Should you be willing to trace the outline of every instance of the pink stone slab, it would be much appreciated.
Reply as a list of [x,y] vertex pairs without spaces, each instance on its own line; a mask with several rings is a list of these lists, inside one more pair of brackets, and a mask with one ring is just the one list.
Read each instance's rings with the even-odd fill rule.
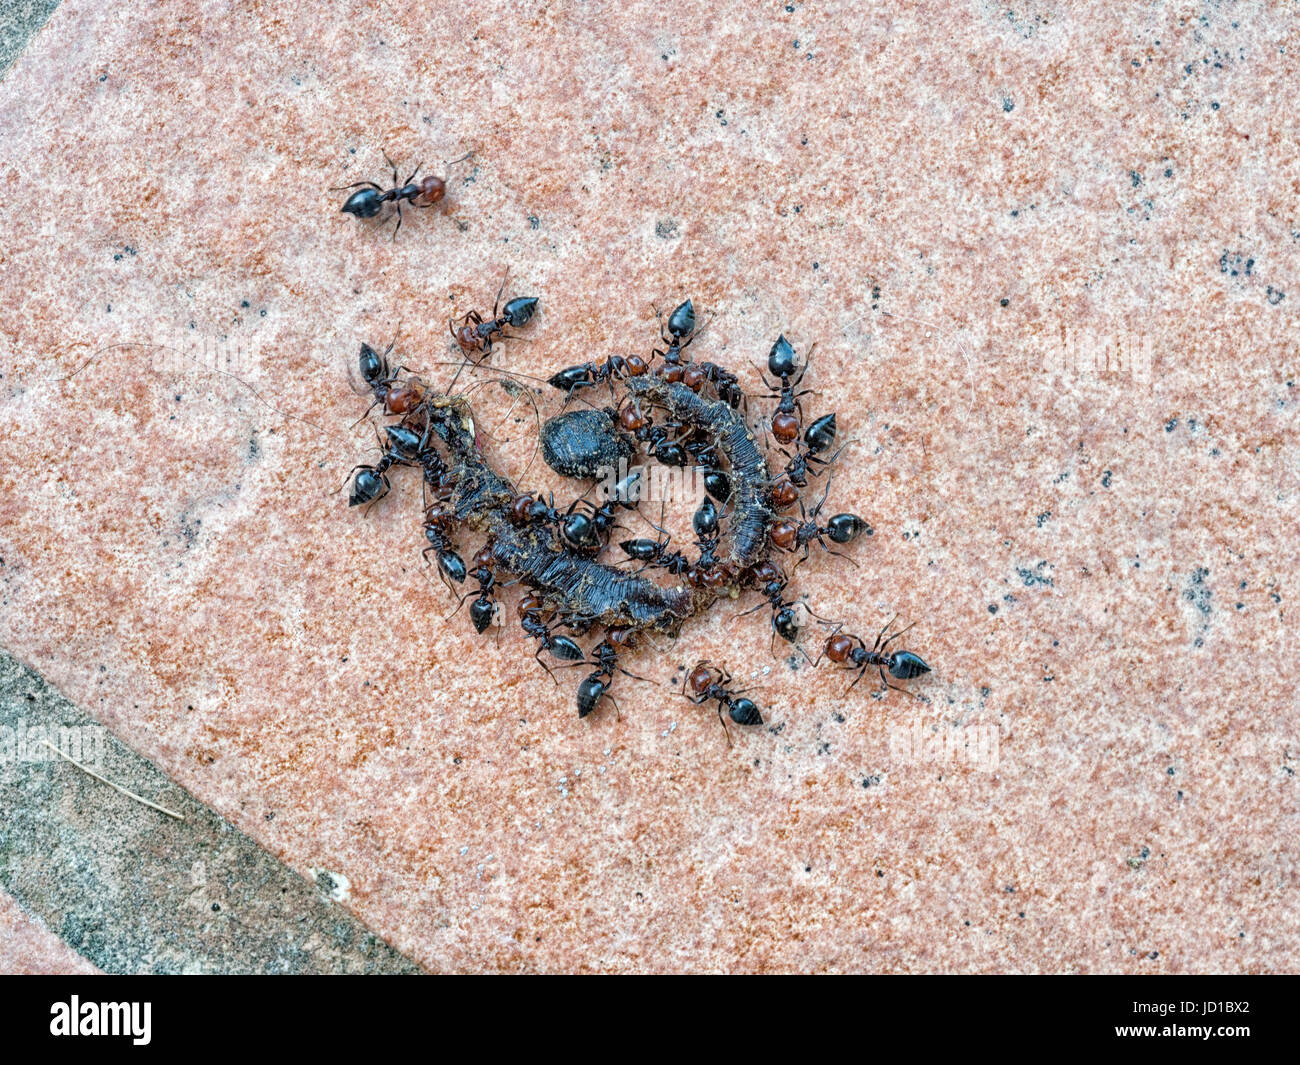
[[[1102,4],[757,4],[375,5],[349,21],[297,4],[66,2],[0,86],[4,227],[0,269],[9,306],[0,335],[0,642],[290,866],[346,876],[346,905],[397,947],[433,970],[1133,972],[1294,971],[1297,957],[1297,646],[1287,615],[1297,566],[1297,145],[1282,102],[1297,97],[1294,34],[1282,13]],[[338,491],[352,466],[378,454],[344,370],[362,341],[398,340],[400,360],[446,380],[447,319],[489,305],[507,266],[510,292],[540,295],[540,314],[495,364],[542,377],[580,360],[647,351],[658,333],[651,309],[691,296],[707,327],[692,352],[734,367],[748,388],[778,331],[812,356],[808,415],[836,410],[845,441],[827,509],[860,512],[876,529],[843,560],[816,555],[792,587],[869,640],[892,614],[915,624],[905,643],[936,667],[910,697],[770,658],[765,613],[730,621],[751,599],[688,626],[675,646],[635,656],[615,689],[622,710],[576,719],[574,670],[553,686],[512,618],[499,644],[478,637],[421,561],[418,485],[399,473],[392,497],[363,518]],[[400,238],[339,213],[336,186],[383,175],[382,149],[407,168],[475,153],[453,173],[445,208],[408,213]],[[753,687],[772,728],[723,735],[715,715],[671,692],[675,668],[717,660]],[[532,446],[531,414],[488,387],[475,394],[502,465],[521,472]],[[574,496],[535,462],[528,483]],[[997,768],[966,753],[996,735]],[[1128,361],[1093,373],[1102,344]]]

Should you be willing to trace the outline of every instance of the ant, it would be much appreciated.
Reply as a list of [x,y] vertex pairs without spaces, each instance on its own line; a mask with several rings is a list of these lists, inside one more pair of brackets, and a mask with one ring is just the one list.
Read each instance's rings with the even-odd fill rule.
[[608,693],[613,681],[613,673],[617,671],[638,680],[646,680],[616,665],[620,651],[636,647],[636,632],[632,628],[606,628],[606,638],[593,649],[592,661],[588,663],[598,667],[579,686],[577,697],[579,717],[584,718],[594,711],[601,698],[608,696],[618,712],[618,705]]
[[712,362],[699,363],[699,369],[705,379],[712,383],[719,400],[726,403],[734,410],[747,407],[747,396],[739,386],[739,379],[732,373],[721,366]]
[[[478,582],[477,596],[470,608],[470,616],[477,633],[481,635],[498,619],[499,605],[493,593],[496,585],[492,542],[489,540],[474,558],[468,576]],[[462,605],[468,594],[460,600]]]
[[770,535],[773,542],[781,550],[793,552],[802,547],[804,552],[801,561],[807,560],[811,543],[816,542],[831,554],[842,554],[828,548],[822,536],[828,536],[836,544],[848,544],[865,531],[869,536],[873,531],[867,522],[852,513],[842,513],[832,516],[824,527],[818,524],[818,516],[828,496],[830,484],[828,479],[826,492],[809,513],[800,501],[801,521],[787,518],[775,522],[770,529]]
[[420,465],[427,437],[422,438],[415,430],[405,425],[385,426],[387,443],[380,460],[374,465],[359,465],[352,471],[356,474],[349,497],[349,506],[355,506],[373,503],[382,498],[392,489],[386,472],[395,465]]
[[561,622],[548,626],[542,617],[543,603],[539,597],[529,594],[520,599],[519,607],[521,628],[529,636],[539,640],[539,646],[535,655],[536,660],[544,667],[558,686],[554,674],[541,658],[541,652],[546,649],[557,658],[572,662],[582,662],[585,657],[581,647],[570,637],[552,635],[551,629]]
[[826,642],[824,655],[835,663],[858,671],[858,675],[846,691],[850,691],[861,679],[868,667],[874,666],[878,668],[882,683],[882,691],[888,688],[915,694],[890,683],[886,677],[886,670],[895,679],[910,680],[929,672],[931,668],[917,655],[909,651],[886,652],[888,645],[909,631],[915,623],[887,637],[884,635],[897,618],[896,614],[881,630],[870,651],[859,636],[839,632],[843,625],[838,625]]
[[529,494],[516,496],[510,505],[510,520],[517,525],[544,523],[555,526],[564,545],[573,550],[585,553],[597,553],[606,545],[608,532],[614,523],[613,501],[598,507],[585,503],[591,510],[590,514],[580,512],[576,509],[584,501],[576,499],[564,513],[555,509],[553,492],[548,503]]
[[363,341],[359,356],[359,370],[362,378],[375,397],[375,402],[383,405],[385,413],[391,415],[404,415],[416,410],[424,397],[424,388],[417,380],[411,379],[401,385],[395,384],[397,378],[406,368],[401,366],[391,370],[387,357],[393,350],[392,344],[381,354]]
[[[718,703],[718,714],[726,732],[726,723],[721,716],[724,708],[734,723],[747,726],[764,724],[761,714],[755,703],[730,687],[732,676],[723,668],[714,669],[708,661],[700,661],[683,680],[683,693],[692,703],[701,704],[717,699]],[[728,744],[732,743],[727,731]],[[690,687],[690,694],[685,690]]]
[[[491,318],[485,320],[478,311],[472,310],[463,317],[449,323],[449,328],[455,342],[465,356],[476,364],[490,357],[494,339],[498,337],[504,337],[505,326],[522,327],[532,319],[539,301],[537,297],[515,297],[501,307],[501,298],[508,276],[508,270],[495,299]],[[458,329],[455,322],[461,323]]]
[[678,551],[668,552],[668,547],[671,542],[671,536],[661,527],[651,523],[653,527],[663,534],[663,540],[637,539],[623,541],[619,546],[629,558],[653,567],[663,569],[673,576],[685,575],[692,567],[690,560],[682,553]]
[[[341,211],[363,219],[376,217],[386,202],[394,202],[397,212],[397,220],[392,239],[395,240],[402,223],[402,202],[407,201],[414,208],[430,208],[445,197],[446,181],[431,174],[417,182],[414,180],[422,165],[418,164],[406,181],[399,184],[397,167],[384,151],[384,157],[392,172],[393,187],[385,190],[372,181],[364,181],[334,188],[330,191],[357,189],[342,205]],[[470,153],[447,165],[452,167],[470,157]]]
[[463,584],[466,577],[466,568],[463,560],[455,550],[455,545],[449,534],[457,519],[453,509],[436,501],[425,509],[425,536],[430,546],[423,549],[426,560],[430,552],[434,552],[439,572],[448,589],[454,592],[448,580]]
[[810,361],[807,357],[802,366],[798,366],[795,351],[782,333],[769,352],[768,368],[780,381],[779,386],[773,384],[760,372],[764,384],[771,390],[770,396],[779,400],[771,419],[771,430],[774,437],[779,443],[792,443],[799,435],[803,414],[799,397],[810,394],[812,390],[795,391],[807,370]]
[[[665,350],[653,349],[652,356],[661,356],[666,364],[662,371],[669,380],[680,380],[681,368],[681,354],[695,337],[696,318],[692,302],[689,298],[674,309],[669,316],[665,327],[662,318],[662,313],[656,309],[656,316],[660,321],[661,342],[665,344]],[[669,376],[669,371],[674,369],[676,376]]]
[[765,560],[753,566],[746,576],[768,601],[738,616],[745,616],[769,605],[772,611],[771,626],[773,631],[772,646],[774,654],[774,640],[777,635],[789,643],[796,644],[800,630],[796,610],[797,602],[784,600],[784,592],[788,582],[785,574],[778,564],[770,560]]
[[567,393],[570,399],[578,389],[597,386],[602,383],[608,383],[612,399],[614,395],[613,380],[632,376],[640,376],[646,373],[648,368],[646,361],[635,355],[624,357],[615,355],[601,362],[587,362],[563,369],[549,378],[547,383],[553,387]]

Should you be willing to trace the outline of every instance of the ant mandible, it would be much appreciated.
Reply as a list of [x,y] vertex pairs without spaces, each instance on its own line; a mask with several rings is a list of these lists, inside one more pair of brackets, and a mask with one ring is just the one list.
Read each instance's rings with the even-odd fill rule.
[[[444,198],[446,191],[445,179],[429,174],[417,182],[414,180],[422,165],[418,164],[406,181],[399,184],[397,167],[384,151],[384,157],[392,172],[393,186],[386,190],[370,180],[333,188],[332,192],[357,188],[342,205],[341,211],[365,219],[377,216],[385,203],[394,202],[398,219],[391,239],[395,240],[402,223],[402,202],[406,201],[414,208],[430,208]],[[469,158],[472,152],[447,165],[453,166]]]
[[890,683],[886,677],[886,671],[896,679],[909,680],[930,672],[931,668],[915,653],[908,651],[886,652],[888,645],[909,631],[914,623],[886,638],[885,634],[897,618],[896,614],[882,629],[870,650],[866,648],[864,641],[856,635],[840,633],[841,624],[826,641],[824,656],[837,664],[858,671],[858,675],[846,691],[850,691],[861,679],[868,667],[878,667],[882,683],[882,692],[886,687],[916,695]]

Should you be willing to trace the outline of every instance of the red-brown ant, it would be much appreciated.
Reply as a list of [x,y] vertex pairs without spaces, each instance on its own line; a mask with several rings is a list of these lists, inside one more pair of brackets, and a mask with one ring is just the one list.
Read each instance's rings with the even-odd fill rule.
[[[726,732],[726,724],[722,715],[724,708],[734,723],[747,726],[764,724],[761,714],[754,702],[731,688],[732,677],[725,669],[712,667],[708,661],[700,661],[683,680],[683,693],[692,703],[701,704],[717,699],[718,703],[718,714]],[[727,736],[730,745],[730,736],[728,731]]]
[[783,551],[792,552],[802,548],[804,552],[800,562],[808,558],[811,543],[816,542],[831,554],[845,556],[827,547],[823,536],[829,536],[832,541],[838,544],[848,544],[865,531],[869,536],[873,531],[868,523],[859,517],[850,513],[842,513],[832,516],[824,527],[818,524],[818,516],[828,496],[830,484],[828,479],[826,492],[809,513],[800,501],[801,520],[782,519],[774,523],[769,530],[772,542]]
[[578,389],[597,386],[602,383],[607,383],[613,398],[613,381],[646,373],[648,368],[645,360],[635,355],[626,357],[614,355],[600,362],[587,362],[566,368],[551,376],[547,383],[553,387],[566,392],[570,398]]
[[[468,576],[478,583],[476,597],[470,607],[470,616],[477,633],[482,634],[497,619],[500,607],[493,593],[496,585],[495,573],[493,567],[494,560],[491,540],[475,556]],[[461,601],[468,597],[468,593]]]
[[449,329],[457,346],[465,356],[475,363],[481,362],[490,356],[495,337],[504,337],[504,331],[507,326],[519,328],[531,321],[539,301],[537,297],[517,297],[510,300],[502,307],[500,302],[506,282],[505,277],[495,299],[491,318],[485,320],[478,311],[472,310],[462,317],[449,323]]
[[[414,180],[422,165],[418,164],[406,181],[399,184],[397,167],[384,151],[384,158],[391,168],[393,186],[386,190],[374,182],[364,181],[338,187],[331,191],[358,189],[342,204],[341,211],[365,219],[377,216],[385,203],[392,202],[396,206],[397,221],[393,234],[394,241],[402,223],[402,202],[407,201],[413,208],[431,208],[445,197],[446,180],[429,174],[418,182]],[[447,165],[452,166],[469,158],[468,154]]]
[[782,333],[769,352],[768,368],[779,380],[779,385],[774,385],[760,373],[764,383],[770,390],[771,397],[779,400],[770,422],[773,437],[780,443],[790,443],[799,437],[803,414],[799,397],[810,394],[812,389],[795,392],[807,369],[810,361],[806,357],[803,366],[798,365],[794,349]]
[[362,379],[371,390],[376,402],[383,405],[385,413],[391,415],[404,415],[415,411],[424,398],[426,390],[418,380],[411,378],[400,384],[396,384],[398,376],[406,369],[400,366],[392,370],[387,359],[394,346],[389,346],[382,354],[363,342],[359,353],[359,368]]
[[868,667],[878,667],[883,689],[890,688],[916,695],[890,683],[886,677],[886,669],[893,678],[904,680],[913,679],[929,672],[931,668],[917,655],[909,651],[886,652],[888,645],[911,629],[912,624],[886,638],[885,633],[897,618],[897,614],[881,629],[870,651],[859,636],[839,632],[843,625],[838,625],[826,643],[823,655],[840,666],[858,670],[858,675],[846,691],[850,691],[861,679]]

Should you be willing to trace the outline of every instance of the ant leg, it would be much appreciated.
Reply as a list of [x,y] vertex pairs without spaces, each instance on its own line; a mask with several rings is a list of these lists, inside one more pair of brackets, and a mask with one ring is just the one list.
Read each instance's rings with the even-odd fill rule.
[[881,650],[881,642],[889,628],[897,619],[899,615],[897,612],[882,629],[878,635],[872,649],[873,653],[877,652]]
[[547,664],[540,658],[542,651],[546,648],[544,643],[539,643],[537,651],[535,655],[535,659],[546,671],[558,688],[558,681],[555,677],[553,672]]
[[726,720],[723,714],[724,704],[723,700],[719,697],[718,716],[719,720],[722,725],[729,747],[735,747],[731,739],[729,730],[726,724]]
[[384,190],[377,184],[372,181],[361,181],[344,186],[332,187],[328,191],[344,191],[355,188],[366,186],[373,188],[382,193]]
[[393,232],[392,241],[395,242],[402,223],[402,210],[401,201],[395,202],[397,222]]
[[397,169],[395,164],[388,155],[385,149],[380,148],[382,153],[391,170],[394,188],[399,187]]
[[865,674],[867,663],[864,662],[858,671],[858,675],[845,692],[846,696],[855,687]]
[[417,163],[415,168],[407,179],[401,184],[406,185],[411,183],[416,175],[419,171],[422,165],[422,161]]
[[[885,641],[878,650],[883,654],[885,649],[889,643],[903,635],[915,626],[916,622],[913,623],[889,637]],[[897,615],[894,616],[896,620]]]

